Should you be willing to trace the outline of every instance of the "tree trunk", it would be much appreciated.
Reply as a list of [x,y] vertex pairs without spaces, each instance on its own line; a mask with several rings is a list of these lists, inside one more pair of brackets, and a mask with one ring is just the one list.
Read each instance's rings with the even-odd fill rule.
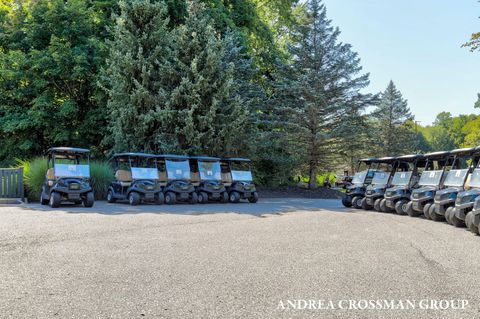
[[315,189],[317,185],[316,184],[316,165],[314,162],[310,162],[309,167],[309,184],[308,182],[309,189]]

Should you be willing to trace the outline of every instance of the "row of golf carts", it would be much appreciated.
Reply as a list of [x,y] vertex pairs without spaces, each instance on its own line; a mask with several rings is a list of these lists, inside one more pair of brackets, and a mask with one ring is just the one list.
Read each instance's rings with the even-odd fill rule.
[[[210,201],[229,202],[236,203],[243,199],[253,203],[258,202],[258,193],[253,182],[249,159],[243,158],[223,158],[200,156],[159,155],[140,153],[123,153],[114,155],[111,161],[115,172],[115,178],[108,188],[107,202],[111,203],[119,201],[127,201],[131,206],[146,202],[173,204],[180,201],[191,203],[206,203]],[[86,149],[61,147],[48,149],[48,168],[41,191],[40,204],[58,208],[62,202],[71,202],[77,204],[82,204],[86,207],[92,207],[94,203],[94,198],[92,186],[90,182],[90,151]]]
[[425,218],[437,221],[445,220],[452,225],[459,227],[465,226],[474,233],[479,234],[480,214],[480,147],[430,153],[421,155],[407,155],[398,157],[370,158],[360,160],[357,172],[342,201],[344,206],[368,210],[373,209],[380,212],[392,212],[413,217],[417,217],[423,214]]

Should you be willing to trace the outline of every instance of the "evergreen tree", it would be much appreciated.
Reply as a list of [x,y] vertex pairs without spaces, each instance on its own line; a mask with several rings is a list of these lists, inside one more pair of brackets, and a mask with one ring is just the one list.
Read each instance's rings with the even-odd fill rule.
[[360,60],[357,53],[353,52],[350,45],[339,42],[338,38],[340,33],[339,29],[331,26],[331,22],[327,19],[325,6],[318,0],[307,1],[304,20],[292,29],[291,38],[296,41],[288,46],[293,60],[290,64],[285,66],[277,75],[276,93],[277,113],[281,121],[288,131],[296,147],[300,161],[308,172],[310,188],[316,188],[316,176],[320,169],[328,165],[332,156],[337,154],[340,150],[340,143],[343,137],[341,132],[344,127],[343,119],[349,114],[356,113],[372,102],[372,95],[362,95],[359,91],[368,85],[368,74],[358,75],[361,71]]
[[405,154],[413,151],[414,146],[412,144],[413,134],[412,130],[408,128],[407,121],[412,121],[413,117],[410,112],[407,101],[403,98],[401,93],[391,80],[386,89],[381,95],[381,100],[372,114],[376,121],[375,125],[378,149],[378,154],[389,156]]

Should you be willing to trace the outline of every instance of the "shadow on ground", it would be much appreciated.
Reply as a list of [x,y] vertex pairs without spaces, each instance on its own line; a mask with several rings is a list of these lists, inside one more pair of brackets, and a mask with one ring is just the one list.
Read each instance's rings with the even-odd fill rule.
[[136,206],[131,206],[126,203],[120,203],[110,204],[104,201],[97,201],[93,208],[85,208],[81,206],[69,205],[63,205],[59,208],[53,209],[48,206],[43,206],[38,203],[25,204],[23,209],[29,209],[45,211],[58,211],[70,213],[87,214],[121,215],[128,214],[167,214],[190,215],[198,215],[224,213],[246,214],[260,217],[263,215],[285,213],[295,211],[313,211],[325,209],[333,209],[337,210],[342,208],[341,204],[339,200],[325,199],[295,199],[291,198],[277,199],[263,199],[255,204],[244,202],[233,204],[214,203],[193,205],[181,203],[174,205],[158,205],[148,204]]

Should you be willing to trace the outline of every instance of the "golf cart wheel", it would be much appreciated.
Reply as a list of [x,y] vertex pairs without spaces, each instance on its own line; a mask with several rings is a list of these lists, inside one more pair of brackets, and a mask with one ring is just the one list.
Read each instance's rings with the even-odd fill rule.
[[172,205],[176,203],[176,197],[175,193],[171,192],[167,192],[165,195],[165,203],[168,205]]
[[93,192],[88,192],[83,200],[83,205],[88,208],[93,207],[94,203],[94,196]]
[[60,206],[62,198],[61,194],[57,192],[52,192],[50,196],[49,203],[50,207],[54,208],[58,208]]
[[[198,196],[196,192],[192,192],[190,197],[189,202],[191,204],[196,204],[198,201]],[[208,200],[208,197],[207,198]]]
[[344,207],[350,208],[352,206],[352,202],[347,198],[350,198],[346,196],[342,198],[342,203]]
[[410,201],[409,201],[406,206],[406,214],[410,216],[411,217],[417,217],[421,214],[420,213],[414,210],[413,207],[413,203]]
[[468,229],[469,230],[474,233],[474,234],[479,235],[480,232],[478,226],[476,226],[474,222],[474,218],[473,211],[471,211],[467,213],[465,221]]
[[164,203],[165,199],[164,194],[161,192],[160,191],[156,197],[156,199],[155,203],[159,205],[162,205]]
[[198,203],[203,204],[207,203],[208,201],[208,194],[205,192],[200,192],[198,195]]
[[381,199],[380,204],[380,211],[382,212],[386,212],[384,213],[388,212],[388,207],[386,205],[386,199]]
[[42,188],[40,195],[40,204],[43,205],[47,205],[49,204],[49,200],[45,199],[44,196],[44,189]]
[[356,197],[353,197],[352,202],[352,206],[357,209],[361,209],[361,201],[362,197],[358,196],[354,196]]
[[456,208],[451,215],[451,216],[450,220],[452,225],[456,227],[465,227],[465,221],[464,221],[460,219],[456,216]]
[[229,197],[227,192],[223,192],[221,195],[221,200],[219,200],[223,203],[228,203]]
[[368,205],[366,201],[366,198],[362,198],[360,201],[360,205],[363,210],[370,210],[371,208],[372,207]]
[[116,202],[116,198],[115,200],[113,192],[112,190],[108,190],[107,197],[107,202],[110,203],[114,203]]
[[240,200],[240,194],[238,192],[234,191],[230,193],[229,197],[229,201],[232,203],[238,203]]
[[434,221],[442,221],[444,220],[444,216],[439,214],[436,212],[436,208],[434,204],[433,203],[430,207],[429,212],[430,219]]
[[380,212],[381,212],[380,205],[380,203],[382,199],[378,198],[380,199],[376,199],[374,203],[374,206],[373,207],[375,211]]
[[395,210],[398,215],[404,215],[408,214],[406,212],[408,201],[406,200],[399,200],[395,205]]
[[135,206],[139,204],[140,204],[140,195],[136,192],[131,192],[128,197],[129,203],[130,205]]
[[456,213],[455,212],[455,208],[452,206],[451,206],[447,208],[445,212],[445,219],[448,224],[449,224],[453,223],[451,222],[451,218],[452,214]]
[[248,201],[251,203],[256,203],[258,201],[259,197],[258,192],[253,192],[252,196],[248,198]]
[[423,211],[425,218],[430,220],[431,219],[429,214],[431,203],[427,203],[426,205],[425,203],[425,207],[424,205]]

